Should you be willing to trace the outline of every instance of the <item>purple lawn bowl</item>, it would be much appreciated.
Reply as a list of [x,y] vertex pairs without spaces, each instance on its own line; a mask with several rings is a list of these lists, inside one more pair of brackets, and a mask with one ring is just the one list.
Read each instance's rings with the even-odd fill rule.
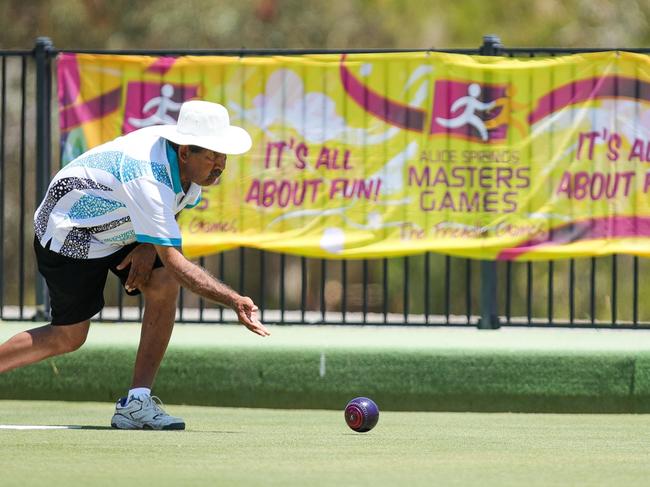
[[358,397],[353,399],[347,404],[344,412],[347,425],[353,430],[357,432],[367,432],[374,428],[378,421],[379,415],[379,409],[373,400],[365,397]]

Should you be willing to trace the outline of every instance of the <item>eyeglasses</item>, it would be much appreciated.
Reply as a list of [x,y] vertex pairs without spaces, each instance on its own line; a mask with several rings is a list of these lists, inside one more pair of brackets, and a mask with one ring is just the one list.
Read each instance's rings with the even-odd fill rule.
[[222,158],[225,160],[228,156],[225,154],[221,153],[207,149],[205,149],[206,155],[207,158],[212,162],[218,162],[216,161]]

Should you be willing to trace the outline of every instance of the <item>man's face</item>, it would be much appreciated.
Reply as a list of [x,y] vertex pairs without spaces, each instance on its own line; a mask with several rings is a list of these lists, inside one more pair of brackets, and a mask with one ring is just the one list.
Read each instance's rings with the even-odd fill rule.
[[226,167],[227,155],[206,149],[204,149],[199,152],[192,152],[188,146],[181,146],[179,151],[180,161],[181,180],[185,183],[193,182],[202,186],[208,186],[216,183],[221,174]]

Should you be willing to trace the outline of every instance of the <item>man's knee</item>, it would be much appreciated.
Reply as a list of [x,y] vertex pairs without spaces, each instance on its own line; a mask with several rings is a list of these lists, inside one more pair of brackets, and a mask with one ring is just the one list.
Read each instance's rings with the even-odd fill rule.
[[172,273],[163,267],[160,267],[153,270],[150,278],[146,285],[143,287],[142,291],[146,299],[162,300],[175,302],[180,290],[180,286],[172,274]]
[[60,326],[52,326],[53,347],[54,346],[58,354],[66,353],[74,351],[80,348],[85,343],[89,328],[89,321],[74,325]]

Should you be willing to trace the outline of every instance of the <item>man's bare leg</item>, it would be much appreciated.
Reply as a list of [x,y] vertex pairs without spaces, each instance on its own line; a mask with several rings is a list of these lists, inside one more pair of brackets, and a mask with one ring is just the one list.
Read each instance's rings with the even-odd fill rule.
[[89,329],[90,319],[73,325],[57,326],[47,325],[18,333],[0,346],[0,373],[36,362],[52,356],[63,354],[76,350],[85,342]]
[[150,279],[147,284],[142,290],[145,300],[145,307],[142,324],[140,341],[135,364],[131,388],[144,387],[151,389],[169,342],[172,333],[175,317],[179,286],[173,277],[164,267],[153,269]]
[[[151,389],[171,337],[175,316],[179,285],[167,270],[161,268],[154,269],[147,284],[141,288],[145,298],[145,308],[142,325],[140,341],[135,364],[131,389],[142,388]],[[141,393],[127,398],[121,398],[116,404],[115,413],[111,420],[111,427],[121,429],[185,430],[185,423],[183,419],[169,415],[161,408],[161,404],[148,394]]]

